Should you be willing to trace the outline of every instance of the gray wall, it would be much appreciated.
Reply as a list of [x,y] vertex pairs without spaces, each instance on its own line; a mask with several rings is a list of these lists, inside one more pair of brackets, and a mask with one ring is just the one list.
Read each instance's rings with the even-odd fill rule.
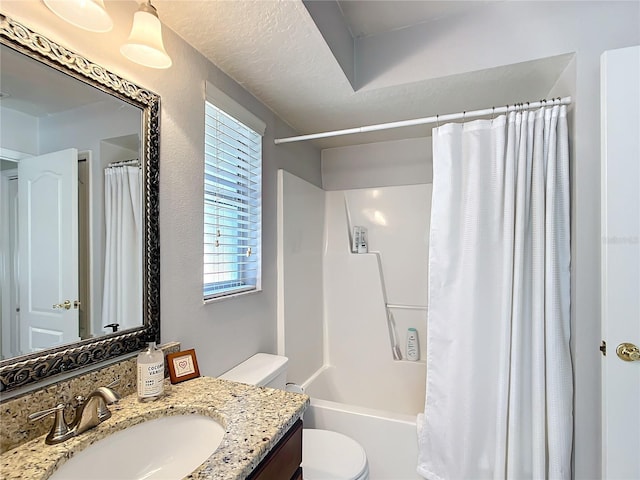
[[[170,30],[164,29],[165,45],[174,62],[169,70],[156,70],[134,65],[119,54],[119,46],[126,40],[131,19],[136,8],[136,2],[109,2],[109,10],[114,19],[114,31],[104,34],[87,32],[70,26],[56,17],[40,2],[3,2],[2,9],[4,13],[119,74],[161,95],[160,200],[161,281],[161,306],[162,342],[179,340],[184,348],[196,348],[201,373],[216,376],[258,351],[276,352],[276,181],[278,168],[283,168],[317,185],[321,185],[320,152],[308,144],[275,147],[273,138],[296,134],[268,109]],[[204,305],[202,299],[203,177],[204,147],[204,81],[209,81],[267,123],[263,146],[263,292]]]
[[372,143],[360,145],[330,148],[322,150],[322,171],[323,189],[328,190],[336,190],[401,185],[432,183],[432,160],[431,137],[423,137],[400,140]]

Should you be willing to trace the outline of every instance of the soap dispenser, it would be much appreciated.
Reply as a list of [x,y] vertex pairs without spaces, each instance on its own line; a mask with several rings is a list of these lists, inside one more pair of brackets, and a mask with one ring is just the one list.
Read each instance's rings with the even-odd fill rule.
[[142,402],[154,401],[162,396],[164,389],[164,355],[162,351],[157,348],[155,342],[149,342],[147,349],[139,353],[137,357],[137,386],[138,400]]

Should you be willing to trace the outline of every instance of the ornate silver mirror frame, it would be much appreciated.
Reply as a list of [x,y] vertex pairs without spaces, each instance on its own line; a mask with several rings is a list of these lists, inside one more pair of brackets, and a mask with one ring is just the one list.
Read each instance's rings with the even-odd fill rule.
[[0,392],[5,392],[32,385],[49,377],[69,372],[140,350],[147,341],[160,341],[160,258],[159,235],[159,95],[144,89],[54,42],[0,13],[0,43],[128,103],[142,109],[142,131],[143,137],[141,159],[143,165],[145,225],[144,233],[143,296],[144,325],[121,333],[115,333],[1,361],[0,366]]

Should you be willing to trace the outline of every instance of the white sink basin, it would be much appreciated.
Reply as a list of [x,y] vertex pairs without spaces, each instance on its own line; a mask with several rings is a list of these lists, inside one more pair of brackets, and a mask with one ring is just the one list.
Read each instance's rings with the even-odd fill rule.
[[85,480],[89,479],[122,480],[182,479],[203,463],[219,447],[224,435],[224,428],[212,418],[199,415],[179,415],[159,418],[142,423],[117,432],[99,441],[77,454],[61,466],[49,479],[54,480]]

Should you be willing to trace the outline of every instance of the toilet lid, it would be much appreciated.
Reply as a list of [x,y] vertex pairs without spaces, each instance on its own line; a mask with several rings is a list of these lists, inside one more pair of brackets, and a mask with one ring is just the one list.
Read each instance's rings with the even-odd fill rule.
[[365,451],[359,443],[349,437],[337,432],[317,429],[303,429],[303,453],[302,458],[303,476],[305,480],[359,480],[368,469]]

